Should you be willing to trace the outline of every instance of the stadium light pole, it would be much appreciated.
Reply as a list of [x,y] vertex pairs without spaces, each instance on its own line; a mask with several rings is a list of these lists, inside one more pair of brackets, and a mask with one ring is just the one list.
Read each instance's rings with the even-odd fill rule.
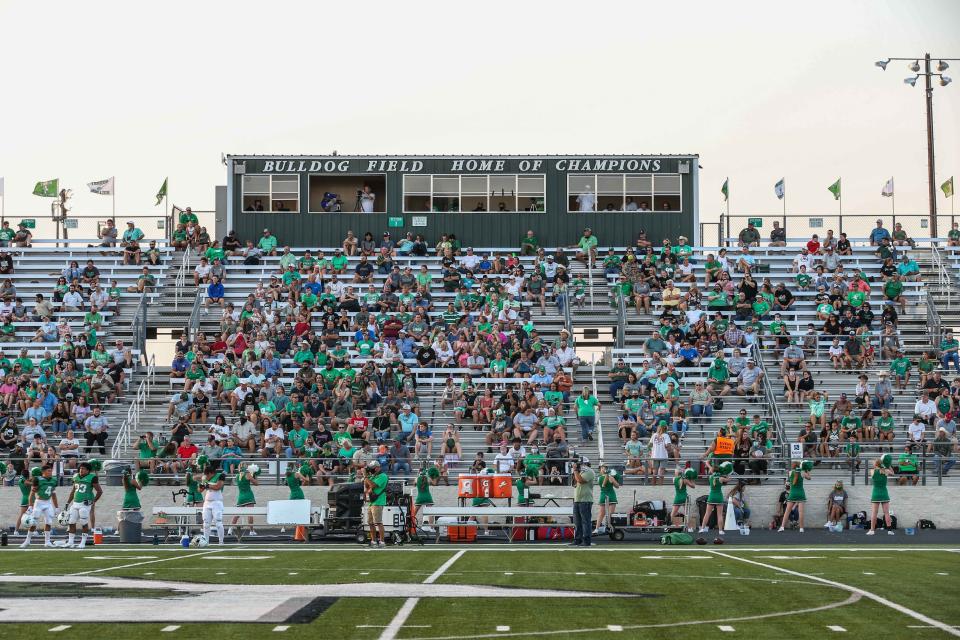
[[[932,80],[935,76],[940,78],[939,83],[943,88],[953,81],[942,73],[949,67],[948,62],[960,61],[960,59],[942,58],[937,58],[937,73],[933,72],[931,66],[932,56],[928,53],[921,57],[897,58],[889,58],[875,62],[875,66],[885,71],[888,64],[892,61],[909,61],[908,68],[916,75],[904,79],[904,83],[914,87],[920,76],[924,78],[926,114],[926,126],[928,169],[929,227],[930,237],[937,237],[937,216],[935,162],[933,124],[933,87]],[[920,59],[924,60],[923,73],[920,72]]]

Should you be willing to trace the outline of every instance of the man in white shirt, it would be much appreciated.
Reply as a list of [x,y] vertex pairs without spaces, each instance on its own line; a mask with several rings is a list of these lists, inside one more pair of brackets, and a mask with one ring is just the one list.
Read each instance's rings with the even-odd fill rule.
[[195,267],[194,280],[197,287],[202,282],[206,283],[208,281],[212,268],[206,257],[201,257],[199,264]]
[[476,268],[480,261],[480,257],[474,254],[474,251],[472,247],[467,247],[467,253],[461,257],[460,262],[461,266],[472,271]]
[[362,212],[367,213],[374,213],[375,194],[372,191],[370,185],[364,185],[362,190],[359,196]]
[[921,395],[920,399],[915,403],[914,414],[921,417],[920,418],[925,422],[932,425],[932,421],[936,416],[936,405],[929,397],[928,392],[924,391]]
[[908,440],[912,442],[918,442],[916,443],[924,442],[925,438],[925,425],[919,418],[915,417],[913,421],[909,424],[907,429],[908,433]]
[[512,453],[508,449],[507,444],[502,444],[499,451],[494,458],[494,467],[497,471],[497,473],[512,473],[515,467],[516,459]]
[[83,297],[76,287],[72,286],[68,292],[64,296],[62,301],[64,310],[73,312],[82,311],[84,304]]
[[815,261],[813,256],[809,252],[807,248],[803,247],[800,253],[796,255],[793,261],[793,271],[799,273],[801,266],[805,266],[807,272],[812,272]]
[[561,341],[559,347],[556,349],[555,354],[562,367],[571,367],[575,368],[579,364],[579,360],[574,349],[570,347],[566,341]]
[[577,196],[576,200],[579,206],[579,212],[593,212],[595,209],[596,197],[590,185],[586,185],[583,192]]
[[274,455],[278,455],[283,451],[284,437],[284,430],[274,422],[271,427],[267,428],[264,432],[263,437],[263,448],[260,454],[265,457]]

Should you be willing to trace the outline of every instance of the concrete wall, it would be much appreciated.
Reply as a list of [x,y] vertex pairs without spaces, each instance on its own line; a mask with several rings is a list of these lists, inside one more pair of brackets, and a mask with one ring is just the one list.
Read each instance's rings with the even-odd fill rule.
[[[892,510],[897,516],[901,526],[911,526],[920,518],[931,519],[940,528],[960,528],[960,514],[955,507],[957,491],[955,487],[894,487],[890,488]],[[775,510],[780,487],[747,487],[747,501],[752,511],[751,522],[754,527],[764,527],[770,522]],[[822,526],[826,518],[826,497],[830,490],[830,485],[807,485],[806,526],[813,528]],[[17,517],[20,492],[14,487],[1,487],[0,492],[0,526],[6,528],[14,525]],[[122,500],[121,490],[116,487],[104,487],[105,494],[98,506],[98,521],[101,526],[115,526],[114,515]],[[154,506],[172,506],[171,492],[175,487],[149,486],[140,494],[144,512],[149,514]],[[870,487],[858,486],[847,488],[851,511],[869,510]],[[636,487],[637,501],[657,499],[672,501],[673,487]],[[258,503],[264,507],[269,500],[287,498],[287,488],[275,486],[262,486],[254,488]],[[432,493],[438,505],[456,505],[456,486],[433,488]],[[634,487],[619,490],[620,505],[618,511],[629,511],[633,501]],[[538,487],[533,492],[543,495],[569,496],[573,493],[569,487]],[[311,487],[306,489],[307,497],[315,502],[326,503],[326,488]],[[236,497],[236,487],[227,487],[225,505],[233,505]],[[69,495],[69,488],[61,487],[56,494],[63,500]],[[693,498],[706,494],[706,488],[699,487],[691,493]]]

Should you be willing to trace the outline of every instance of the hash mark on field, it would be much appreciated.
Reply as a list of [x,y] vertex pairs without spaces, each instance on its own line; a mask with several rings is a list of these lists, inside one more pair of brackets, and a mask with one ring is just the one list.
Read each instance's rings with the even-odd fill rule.
[[495,628],[497,632],[506,632],[510,631],[511,627],[509,626],[503,625],[499,625]]
[[59,625],[47,630],[50,632],[60,632],[68,629],[72,626],[70,625]]
[[863,572],[863,575],[875,575],[875,573],[871,572]]
[[514,575],[513,572],[504,572],[504,576],[505,575],[509,576]]
[[169,625],[162,628],[160,632],[173,632],[179,629],[180,629],[180,625]]
[[844,627],[836,625],[828,625],[827,628],[832,631],[837,632],[846,632],[846,630]]
[[732,626],[726,625],[718,625],[718,629],[723,632],[734,632],[735,630],[736,629]]
[[226,575],[226,572],[216,572],[216,575]]
[[586,573],[584,572],[576,572],[576,575],[586,575]]
[[723,576],[728,576],[731,574],[728,572],[721,572],[720,575]]
[[360,572],[359,576],[360,575],[370,575],[370,572]]
[[146,573],[142,574],[146,576],[155,575],[155,572],[145,572]]
[[298,575],[298,572],[290,572],[287,574],[292,576],[294,575]]
[[274,633],[275,632],[283,632],[289,629],[289,625],[278,625],[273,628]]
[[648,576],[656,576],[659,574],[655,572],[650,572],[652,573],[648,573]]
[[619,632],[623,631],[623,627],[620,625],[608,625],[607,627],[608,631],[615,632]]
[[950,575],[946,572],[937,572],[937,575],[945,576]]

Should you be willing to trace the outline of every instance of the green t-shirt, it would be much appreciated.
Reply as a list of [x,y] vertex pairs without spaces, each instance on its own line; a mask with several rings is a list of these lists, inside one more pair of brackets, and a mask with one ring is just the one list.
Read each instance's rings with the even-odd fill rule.
[[97,478],[96,474],[89,473],[83,476],[78,473],[73,476],[73,487],[74,485],[73,501],[78,503],[87,502],[93,502],[95,493],[94,495],[93,485]]
[[899,376],[903,376],[911,369],[911,363],[909,359],[905,357],[901,357],[893,360],[888,369]]
[[847,295],[847,300],[850,305],[858,309],[864,303],[866,296],[865,292],[859,291],[850,291]]
[[370,479],[374,486],[374,487],[370,494],[370,504],[374,506],[386,506],[386,489],[388,482],[388,477],[382,471]]
[[588,417],[596,415],[596,406],[598,402],[595,396],[590,396],[585,399],[582,395],[577,397],[576,401],[577,415]]
[[598,240],[596,236],[591,235],[590,237],[582,236],[578,242],[578,247],[585,252],[590,250],[598,245]]
[[41,476],[34,479],[34,487],[37,500],[50,500],[55,490],[59,483],[58,479],[54,477],[48,478]]
[[596,476],[595,472],[591,469],[587,467],[582,467],[580,472],[583,482],[582,484],[577,484],[575,488],[574,502],[593,502],[593,486],[595,482]]
[[238,489],[237,506],[242,506],[255,504],[255,497],[252,490],[252,486],[250,481],[247,477],[246,471],[242,471],[236,475],[236,484]]

